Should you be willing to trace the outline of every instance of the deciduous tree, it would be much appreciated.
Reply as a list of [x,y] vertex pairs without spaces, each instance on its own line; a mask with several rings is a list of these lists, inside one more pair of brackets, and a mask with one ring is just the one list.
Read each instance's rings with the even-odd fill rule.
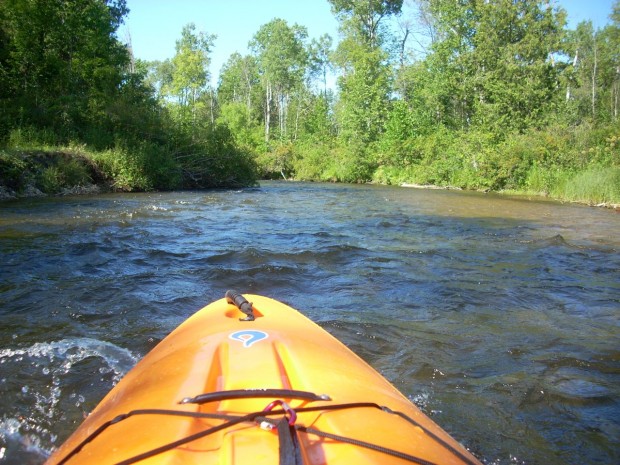
[[305,47],[307,32],[306,28],[298,25],[289,26],[284,19],[274,19],[260,28],[250,43],[251,48],[257,58],[259,66],[259,72],[264,93],[264,108],[265,142],[269,143],[272,120],[273,103],[276,105],[279,128],[281,137],[286,137],[287,130],[286,125],[288,105],[291,93],[297,86],[302,86],[307,64],[307,51]]
[[176,42],[176,53],[171,62],[172,68],[171,80],[164,86],[164,92],[176,105],[180,121],[187,123],[191,121],[195,125],[197,115],[200,109],[199,105],[201,97],[208,91],[210,54],[216,35],[197,32],[194,24],[190,23],[183,28],[180,39]]

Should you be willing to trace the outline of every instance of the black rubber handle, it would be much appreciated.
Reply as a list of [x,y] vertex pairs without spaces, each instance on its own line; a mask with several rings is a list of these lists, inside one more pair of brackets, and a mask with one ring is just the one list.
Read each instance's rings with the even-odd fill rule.
[[233,304],[246,315],[246,318],[240,319],[240,321],[254,321],[255,317],[253,313],[253,308],[251,303],[241,294],[232,290],[227,290],[225,296],[229,304]]

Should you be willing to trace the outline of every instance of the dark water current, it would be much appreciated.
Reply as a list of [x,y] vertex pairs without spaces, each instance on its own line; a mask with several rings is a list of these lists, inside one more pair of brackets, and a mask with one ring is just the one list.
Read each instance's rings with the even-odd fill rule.
[[351,347],[487,464],[618,464],[620,458],[620,214],[611,210],[478,194],[367,186],[264,183],[261,188],[237,191],[189,192],[25,200],[0,204],[0,464],[40,464],[134,363],[186,317],[230,288],[274,297],[299,309]]

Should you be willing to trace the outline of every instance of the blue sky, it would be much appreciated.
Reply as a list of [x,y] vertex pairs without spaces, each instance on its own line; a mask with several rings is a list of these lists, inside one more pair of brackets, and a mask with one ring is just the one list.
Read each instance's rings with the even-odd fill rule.
[[[337,41],[338,33],[338,23],[331,12],[328,0],[127,0],[127,5],[131,11],[119,33],[120,40],[125,41],[130,37],[135,57],[146,60],[164,60],[173,56],[175,52],[175,43],[180,37],[182,28],[187,24],[193,22],[198,30],[217,35],[215,42],[210,70],[215,85],[221,68],[231,54],[237,51],[243,54],[247,53],[247,44],[262,25],[277,17],[285,19],[291,25],[296,23],[307,27],[310,38],[317,38],[327,32]],[[554,0],[568,12],[569,26],[573,26],[583,20],[592,20],[595,27],[603,27],[606,23],[614,0]]]

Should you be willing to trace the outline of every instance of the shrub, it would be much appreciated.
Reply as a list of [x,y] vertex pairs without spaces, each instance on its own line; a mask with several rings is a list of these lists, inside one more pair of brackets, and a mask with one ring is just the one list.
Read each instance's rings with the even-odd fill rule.
[[296,180],[309,180],[313,181],[320,180],[324,180],[325,173],[329,171],[329,167],[333,156],[333,150],[328,143],[318,140],[310,139],[306,141],[298,143],[295,149],[295,155],[292,162],[292,167],[294,171]]
[[13,190],[19,190],[23,187],[24,181],[24,173],[27,167],[27,165],[23,158],[7,151],[0,151],[0,179],[4,185]]
[[44,128],[29,127],[17,128],[10,131],[7,142],[7,147],[22,150],[29,150],[45,148],[53,148],[63,144],[60,139],[52,130]]
[[93,158],[103,171],[107,177],[112,181],[112,187],[117,190],[123,191],[144,190],[152,190],[154,187],[146,172],[143,154],[120,147],[116,148],[94,153]]

